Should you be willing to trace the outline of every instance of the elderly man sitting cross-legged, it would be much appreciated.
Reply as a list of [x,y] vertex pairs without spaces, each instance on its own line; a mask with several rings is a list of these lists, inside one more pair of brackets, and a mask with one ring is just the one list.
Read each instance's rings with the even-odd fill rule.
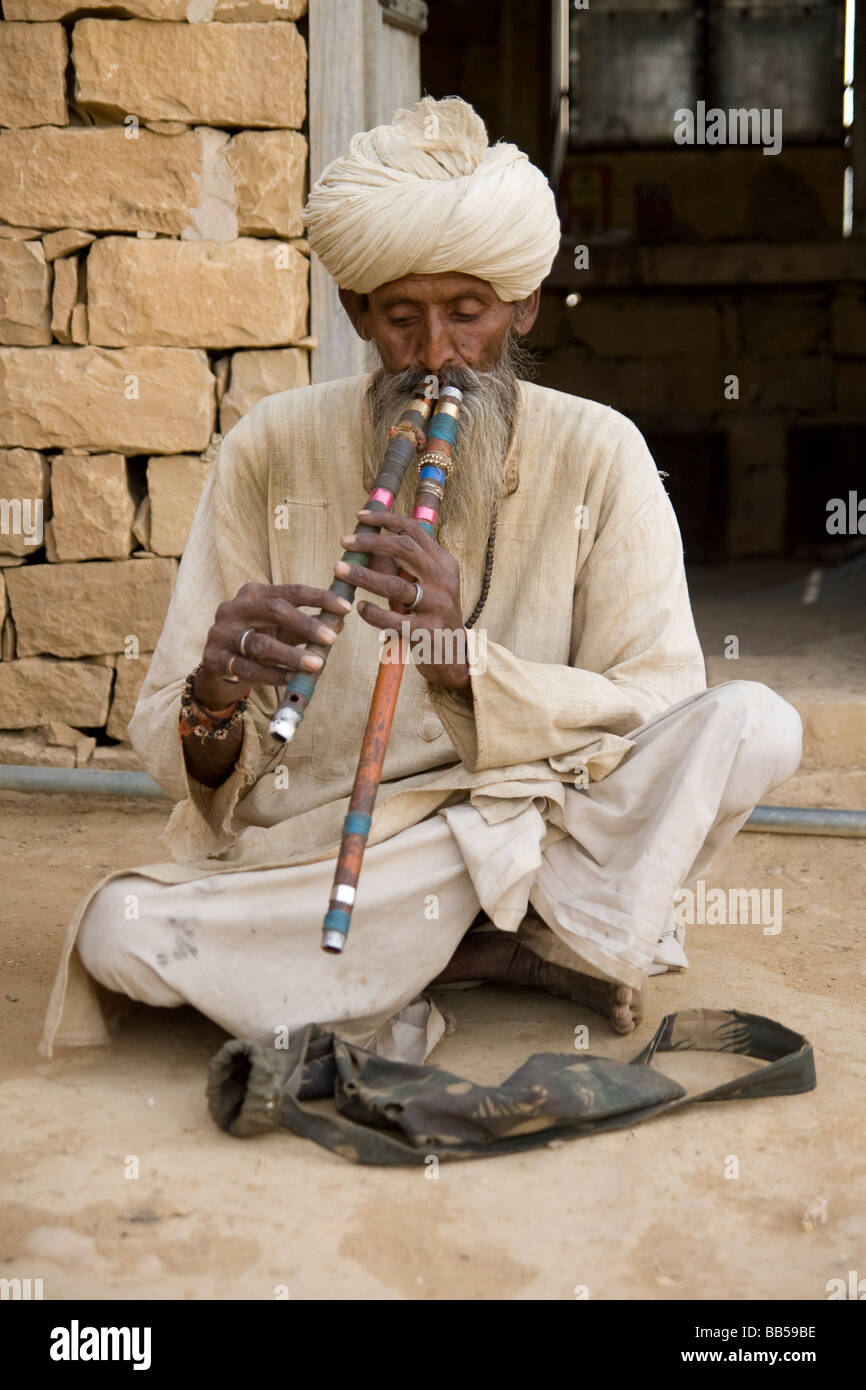
[[[286,391],[259,402],[225,439],[200,501],[166,622],[130,728],[143,763],[177,802],[166,833],[173,860],[104,880],[80,907],[71,927],[42,1046],[105,1040],[123,998],[171,1008],[186,1001],[237,1036],[272,1042],[276,1031],[315,1021],[376,1052],[422,1062],[444,1031],[429,985],[489,980],[536,986],[591,1004],[622,1032],[632,1028],[649,975],[686,966],[681,931],[673,926],[676,890],[703,872],[767,791],[793,774],[801,754],[798,714],[764,685],[736,682],[706,691],[703,662],[691,616],[679,533],[667,495],[639,431],[613,409],[522,381],[520,338],[537,316],[539,287],[560,244],[554,198],[543,176],[513,145],[489,145],[475,112],[457,99],[423,100],[391,123],[356,138],[312,190],[307,210],[310,243],[338,284],[356,332],[377,345],[382,368],[371,375]],[[432,374],[465,392],[454,457],[435,540],[409,517],[414,477],[366,544],[370,567],[335,568],[366,596],[349,616],[293,742],[277,745],[267,731],[280,688],[298,670],[311,669],[303,645],[325,640],[313,611],[345,612],[329,587],[337,556],[353,545],[390,427]],[[410,630],[430,638],[429,647],[406,668],[353,918],[352,934],[341,956],[319,949],[321,928],[384,631]],[[414,605],[404,619],[390,604]]]

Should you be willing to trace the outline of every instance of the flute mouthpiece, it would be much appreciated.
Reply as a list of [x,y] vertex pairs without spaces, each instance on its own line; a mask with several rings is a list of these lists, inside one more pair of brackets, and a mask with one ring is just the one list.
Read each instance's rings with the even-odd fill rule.
[[335,954],[342,952],[346,941],[346,934],[340,931],[332,928],[324,928],[322,934],[321,948],[324,952]]
[[291,741],[301,720],[301,716],[298,711],[289,707],[281,707],[277,711],[269,726],[269,731],[273,737],[283,743],[287,743]]

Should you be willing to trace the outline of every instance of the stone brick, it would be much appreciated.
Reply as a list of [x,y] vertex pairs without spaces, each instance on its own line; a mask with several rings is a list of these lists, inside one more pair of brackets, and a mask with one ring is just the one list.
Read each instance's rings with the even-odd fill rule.
[[8,600],[5,581],[2,570],[0,570],[0,630],[8,613]]
[[826,296],[783,293],[785,294],[756,294],[743,299],[740,308],[744,351],[757,356],[775,356],[781,351],[788,353],[805,353],[819,350],[826,345],[829,334],[828,300]]
[[165,22],[157,25],[145,21],[84,18],[74,25],[72,42],[76,103],[90,112],[121,121],[126,114],[136,114],[140,120],[166,120],[222,126],[297,128],[303,123],[306,109],[306,51],[304,42],[294,25],[282,23],[222,25]]
[[120,744],[99,746],[95,748],[88,765],[103,770],[138,771],[144,770],[141,761],[130,745],[122,743]]
[[[693,355],[676,359],[675,363],[665,364],[670,383],[671,398],[676,409],[705,415],[719,412],[734,416],[745,406],[756,402],[761,386],[760,366],[755,359],[738,359],[724,355],[704,354],[696,351]],[[725,394],[727,389],[733,389],[733,383],[726,384],[728,377],[737,377],[738,397],[728,399]]]
[[308,305],[308,263],[301,253],[281,242],[246,237],[228,243],[107,237],[96,242],[88,254],[88,325],[90,340],[110,347],[146,343],[169,346],[233,347],[281,345],[305,336]]
[[143,127],[158,134],[174,136],[186,133],[190,128],[188,123],[181,121],[145,121],[141,123]]
[[799,411],[825,411],[831,409],[833,397],[833,363],[827,356],[782,357],[766,360],[761,364],[762,386],[758,403],[765,409],[787,409]]
[[149,549],[157,555],[181,557],[189,531],[202,489],[213,465],[213,459],[189,455],[151,457],[148,462],[147,471],[148,492],[150,503]]
[[76,767],[75,748],[50,745],[42,731],[35,729],[28,729],[21,731],[0,733],[0,765],[14,766],[65,767]]
[[71,319],[73,310],[78,301],[79,287],[79,263],[75,256],[57,259],[54,263],[54,279],[52,301],[51,329],[55,337],[62,343],[69,343],[71,339]]
[[137,509],[132,528],[134,537],[145,552],[152,554],[150,550],[150,527],[151,505],[149,496],[145,495],[142,499]]
[[111,231],[147,229],[177,236],[190,221],[189,209],[196,207],[199,197],[193,175],[201,165],[201,139],[193,131],[174,139],[139,130],[137,139],[127,139],[124,129],[67,129],[0,132],[0,217],[10,222],[34,222],[47,228],[66,228],[71,224]]
[[16,656],[16,638],[14,622],[11,615],[7,615],[0,631],[0,661],[13,661]]
[[33,346],[51,343],[50,310],[50,273],[40,241],[2,240],[0,244],[0,343]]
[[85,303],[78,303],[73,306],[70,322],[70,335],[73,344],[84,345],[88,343],[87,310]]
[[232,359],[230,355],[225,355],[212,360],[212,368],[216,382],[216,397],[218,405],[221,403],[229,384],[229,377]]
[[866,294],[843,291],[835,296],[832,307],[832,339],[834,352],[847,356],[866,356]]
[[10,17],[4,14],[4,22],[0,23],[0,125],[8,127],[30,127],[46,125],[65,125],[67,121],[65,79],[67,48],[65,32],[61,24],[49,23],[35,25],[10,21]]
[[[0,132],[0,215],[26,238],[40,235],[29,224],[64,229],[50,235],[69,239],[71,222],[77,227],[96,227],[105,232],[149,233],[229,241],[242,232],[290,234],[298,225],[303,186],[298,162],[304,138],[292,131],[245,131],[231,138],[227,132],[203,127],[172,136],[140,128],[135,139],[128,139],[124,128],[44,129]],[[69,253],[85,242],[63,243],[58,251],[46,236],[46,256]],[[280,159],[285,161],[282,188],[278,181]]]
[[242,235],[275,233],[285,237],[302,237],[304,232],[302,213],[307,162],[307,141],[296,130],[244,131],[237,134],[226,144],[224,156],[232,175],[238,212],[238,230]]
[[[177,570],[176,560],[152,559],[137,561],[87,562],[76,565],[30,565],[8,572],[6,577],[12,614],[16,624],[19,656],[24,657],[44,652],[55,656],[78,657],[95,653],[113,653],[123,650],[128,636],[137,638],[140,650],[153,650],[160,635]],[[89,719],[87,725],[104,722]]]
[[274,351],[253,350],[232,354],[230,385],[220,404],[220,429],[223,435],[257,402],[267,396],[281,391],[309,385],[309,355],[304,349],[286,349]]
[[45,549],[45,559],[51,564],[60,562],[53,536],[52,522],[49,519],[45,524],[45,535],[44,539]]
[[866,414],[866,359],[858,361],[841,361],[836,364],[836,407],[842,412],[862,415]]
[[200,13],[213,9],[212,19],[223,22],[265,22],[277,20],[295,20],[302,17],[308,10],[307,0],[276,0],[216,0],[215,10],[211,0],[187,0],[187,9],[186,18],[195,23]]
[[[0,239],[19,240],[31,240],[40,236],[40,230],[36,228],[32,228],[11,226],[4,224],[0,226]],[[2,139],[2,132],[0,132],[0,139]]]
[[712,304],[682,302],[634,297],[609,297],[595,295],[571,311],[568,319],[569,335],[601,356],[669,355],[711,351],[719,346],[721,323],[717,307]]
[[132,523],[136,506],[130,491],[125,458],[121,454],[110,453],[102,455],[58,455],[52,462],[52,537],[57,560],[62,562],[104,558],[119,559],[128,557],[133,546]]
[[785,496],[787,485],[786,431],[783,417],[736,416],[728,425],[727,434],[731,500],[728,518],[728,546],[731,557],[780,553],[784,548],[785,513],[778,501]]
[[214,382],[203,351],[145,347],[117,351],[99,347],[59,347],[33,348],[0,348],[0,444],[126,453],[201,451],[207,446],[215,424]]
[[105,731],[109,737],[122,741],[128,741],[127,727],[132,716],[140,690],[150,665],[151,654],[142,654],[138,660],[119,659],[117,666],[111,709]]
[[74,228],[65,228],[54,232],[50,232],[43,237],[43,244],[46,260],[52,261],[61,257],[66,257],[92,243],[96,239],[94,234]]
[[94,737],[83,734],[81,730],[60,721],[52,721],[42,727],[40,731],[49,748],[68,748],[74,751],[75,766],[80,767],[86,764],[98,743]]
[[42,545],[44,524],[50,511],[50,475],[48,465],[40,453],[26,449],[0,449],[0,549],[5,555],[20,556],[32,556]]
[[566,345],[572,336],[571,329],[572,320],[580,311],[580,305],[570,307],[565,304],[562,290],[542,290],[539,306],[539,313],[529,337],[529,342],[533,348],[547,350]]
[[626,359],[613,363],[589,359],[583,351],[570,347],[550,353],[545,363],[544,385],[606,404],[626,413],[663,410],[669,393],[669,371],[661,359]]
[[[568,251],[560,253],[547,286],[560,285],[564,290],[627,285],[668,286],[729,286],[784,284],[817,285],[859,279],[862,275],[862,248],[857,238],[780,243],[756,242],[750,238],[748,229],[728,233],[744,240],[714,241],[703,244],[675,242],[657,246],[637,244],[592,248],[590,268],[575,275]],[[841,169],[834,168],[838,156],[836,150],[828,150],[831,164],[825,165],[825,191],[835,199]],[[674,177],[681,185],[688,181],[689,171],[683,164],[684,148],[675,152],[677,168]],[[747,193],[750,181],[741,164],[735,176],[739,188]],[[712,174],[720,151],[715,156],[699,155]],[[696,202],[705,235],[712,236],[704,211]],[[814,169],[815,149],[803,148],[802,155]],[[639,177],[646,178],[646,151],[634,152],[644,171]],[[598,157],[608,163],[608,153]]]
[[113,675],[111,669],[86,662],[52,660],[47,658],[31,657],[0,664],[0,729],[26,729],[56,721],[88,727],[102,727],[107,717]]
[[[307,12],[307,0],[245,0],[87,0],[86,9],[90,11],[106,10],[112,14],[157,21],[187,21],[191,23],[220,22],[295,21]],[[59,20],[79,13],[83,7],[82,0],[4,0],[4,14],[7,19],[35,21]]]
[[796,705],[804,724],[802,769],[847,766],[862,768],[866,763],[866,699],[860,694],[856,697],[835,699],[831,697],[813,699],[797,697]]

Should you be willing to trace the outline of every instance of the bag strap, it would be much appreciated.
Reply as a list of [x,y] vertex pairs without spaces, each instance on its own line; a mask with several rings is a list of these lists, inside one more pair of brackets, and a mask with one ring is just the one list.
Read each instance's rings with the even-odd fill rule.
[[632,1061],[632,1065],[649,1065],[657,1052],[697,1050],[711,1052],[732,1052],[766,1061],[770,1064],[696,1095],[687,1096],[673,1104],[678,1105],[730,1099],[749,1099],[800,1093],[814,1088],[817,1083],[812,1045],[805,1037],[766,1017],[736,1010],[716,1010],[694,1009],[671,1014],[664,1017],[650,1042]]
[[[323,1114],[310,1108],[310,1100],[334,1094],[339,1062],[347,1060],[349,1045],[313,1024],[290,1035],[288,1050],[281,1055],[254,1042],[235,1040],[226,1043],[210,1064],[207,1093],[210,1110],[218,1125],[239,1138],[282,1126],[351,1161],[367,1165],[424,1166],[432,1155],[439,1160],[479,1158],[523,1151],[610,1130],[630,1128],[660,1114],[695,1103],[801,1093],[816,1087],[813,1047],[805,1037],[768,1018],[734,1010],[687,1010],[665,1016],[649,1043],[628,1065],[649,1066],[657,1052],[691,1051],[730,1052],[766,1061],[770,1064],[696,1095],[685,1095],[615,1114],[572,1120],[529,1133],[455,1146],[418,1148],[394,1134],[348,1118]],[[432,1084],[440,1073],[438,1067],[406,1067],[420,1078],[418,1085]],[[351,1054],[374,1056],[352,1045]]]

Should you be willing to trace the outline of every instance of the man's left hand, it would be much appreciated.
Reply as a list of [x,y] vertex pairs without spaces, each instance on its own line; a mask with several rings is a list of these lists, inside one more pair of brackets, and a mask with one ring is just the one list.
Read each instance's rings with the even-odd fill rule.
[[450,663],[434,658],[466,653],[466,638],[462,616],[459,567],[455,559],[415,519],[398,513],[362,510],[357,514],[363,524],[381,526],[382,532],[341,537],[344,548],[371,554],[369,568],[340,562],[334,566],[337,576],[392,603],[408,606],[416,598],[416,578],[424,590],[417,607],[408,615],[362,600],[357,609],[364,621],[381,630],[403,631],[401,624],[409,622],[411,635],[421,631],[431,634],[425,645],[434,659],[430,664],[413,661],[422,676],[432,684],[452,689],[466,689],[470,687],[469,668],[463,659]]

